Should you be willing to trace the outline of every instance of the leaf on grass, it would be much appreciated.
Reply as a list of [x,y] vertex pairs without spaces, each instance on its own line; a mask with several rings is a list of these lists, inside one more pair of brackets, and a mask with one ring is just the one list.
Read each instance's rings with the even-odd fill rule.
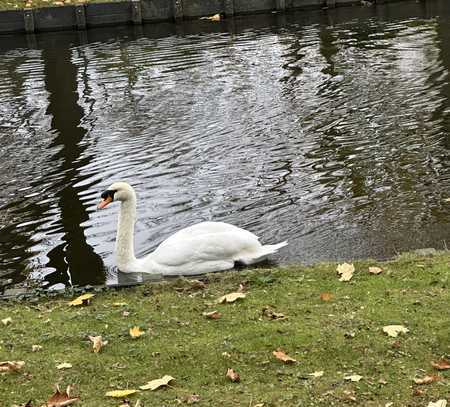
[[269,319],[274,320],[280,320],[287,319],[287,318],[284,314],[275,312],[273,309],[267,306],[263,308],[262,312],[263,316]]
[[89,293],[87,293],[76,298],[70,302],[69,303],[70,306],[89,305],[90,301],[91,298],[95,296],[95,294]]
[[25,361],[7,361],[3,362],[0,362],[0,373],[6,373],[15,372],[19,370],[25,365]]
[[272,352],[275,357],[279,360],[287,364],[296,363],[297,361],[289,356],[279,349],[276,349],[278,350]]
[[313,376],[311,377],[315,378],[323,376],[324,372],[325,371],[316,371],[314,372],[309,374],[309,376]]
[[142,390],[151,390],[153,391],[161,387],[169,385],[170,382],[175,380],[172,376],[166,375],[161,378],[162,379],[157,379],[153,380],[142,386],[138,387]]
[[190,395],[185,398],[185,402],[188,404],[191,404],[196,403],[200,401],[200,396],[197,394],[194,394]]
[[132,338],[137,338],[145,334],[145,331],[142,331],[139,326],[135,326],[131,328],[130,327],[129,333]]
[[447,405],[447,401],[444,399],[442,399],[435,402],[431,402],[426,406],[429,407],[446,407]]
[[12,319],[11,317],[7,317],[7,318],[1,320],[2,324],[6,326],[12,323]]
[[340,277],[339,281],[350,281],[353,276],[355,269],[353,264],[345,263],[338,265],[336,270],[341,277]]
[[230,368],[227,368],[226,378],[233,382],[240,382],[240,375],[234,370]]
[[122,398],[126,397],[130,395],[138,392],[138,390],[132,389],[125,389],[123,390],[116,390],[110,391],[105,394],[105,396],[109,397],[118,398]]
[[440,370],[445,370],[450,369],[450,361],[446,359],[442,359],[437,362],[432,362],[431,364],[435,369]]
[[92,341],[93,345],[93,350],[95,353],[99,353],[103,346],[104,346],[109,343],[107,342],[109,341],[104,341],[102,340],[102,336],[88,336],[88,338]]
[[377,267],[369,267],[368,272],[369,270],[369,273],[377,275],[378,274],[382,273],[384,271],[381,268]]
[[36,352],[42,350],[43,347],[40,345],[32,345],[32,352]]
[[325,292],[320,294],[320,299],[323,301],[329,301],[333,298],[333,294],[328,292]]
[[207,17],[201,17],[200,19],[208,20],[213,21],[220,21],[221,19],[220,14],[215,14],[215,15]]
[[114,307],[118,307],[127,306],[128,304],[124,302],[116,302],[112,304]]
[[401,325],[389,325],[383,327],[383,332],[385,332],[388,336],[395,337],[402,333],[402,334],[405,333],[405,334],[409,332],[409,329]]
[[440,381],[441,379],[441,377],[436,375],[427,375],[422,378],[414,378],[414,382],[419,385],[432,383],[433,382]]
[[221,313],[215,310],[214,311],[208,312],[204,312],[203,315],[204,316],[209,319],[217,319],[221,318]]
[[359,375],[355,374],[353,375],[349,375],[344,377],[345,380],[349,380],[353,382],[359,382],[363,377]]
[[72,388],[73,387],[69,385],[66,390],[65,392],[61,392],[58,386],[56,386],[56,390],[55,392],[49,399],[45,405],[45,407],[61,407],[70,405],[76,403],[79,399],[79,397],[75,397],[70,395]]
[[241,292],[235,292],[228,294],[221,297],[216,301],[219,303],[230,303],[234,302],[239,299],[242,299],[246,297],[246,294]]
[[72,364],[68,363],[64,362],[66,363],[62,363],[56,366],[56,368],[60,370],[63,369],[67,369],[72,368]]

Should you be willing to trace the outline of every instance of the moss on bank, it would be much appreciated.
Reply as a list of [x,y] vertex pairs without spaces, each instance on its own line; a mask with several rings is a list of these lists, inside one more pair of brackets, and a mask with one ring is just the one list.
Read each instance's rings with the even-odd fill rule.
[[[403,256],[394,261],[380,263],[368,261],[355,263],[356,273],[350,282],[339,282],[335,264],[321,264],[314,266],[248,270],[210,275],[204,288],[188,280],[179,280],[96,294],[89,306],[69,307],[67,298],[41,300],[36,303],[1,302],[0,319],[11,317],[12,323],[0,328],[0,360],[24,360],[26,365],[18,372],[0,375],[1,406],[19,405],[33,399],[33,407],[43,404],[52,393],[54,384],[75,384],[82,406],[118,406],[121,401],[105,397],[106,391],[129,388],[137,389],[147,382],[167,374],[177,379],[171,387],[154,391],[141,391],[131,396],[132,406],[138,399],[147,406],[172,406],[187,403],[191,394],[199,394],[198,406],[293,406],[340,406],[344,403],[368,406],[383,406],[390,401],[395,406],[425,406],[429,403],[450,395],[449,370],[435,371],[430,363],[450,355],[450,325],[449,310],[450,254],[444,253],[431,257]],[[241,283],[245,285],[247,297],[232,304],[216,304],[215,299],[237,289]],[[392,324],[405,325],[409,332],[396,338],[387,337],[381,327]],[[100,353],[92,353],[88,335],[100,335],[109,342]],[[287,365],[274,358],[272,351],[278,348],[297,359],[299,363]],[[413,378],[437,373],[442,379],[426,385],[414,385]],[[224,378],[228,366],[241,375],[241,383],[233,383]],[[268,306],[288,319],[271,320],[261,313]],[[137,324],[147,333],[134,341],[127,331]],[[223,315],[217,320],[207,319],[202,313],[216,309]],[[385,271],[377,276],[367,273],[367,267],[379,265]],[[359,383],[343,379],[350,374],[362,375]],[[55,367],[65,361],[74,367],[60,371]],[[320,293],[332,293],[331,301],[321,300]],[[32,345],[41,345],[43,350],[32,352]],[[314,378],[310,373],[323,371],[323,376]]]

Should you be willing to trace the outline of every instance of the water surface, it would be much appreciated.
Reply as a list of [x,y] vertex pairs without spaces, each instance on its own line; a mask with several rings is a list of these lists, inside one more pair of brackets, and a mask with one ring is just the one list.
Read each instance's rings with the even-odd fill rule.
[[128,180],[138,192],[137,255],[147,254],[170,234],[187,225],[206,220],[226,221],[253,231],[265,242],[290,241],[274,260],[284,263],[350,259],[364,257],[386,258],[404,250],[426,247],[443,248],[449,238],[450,152],[450,6],[446,0],[421,2],[247,17],[215,23],[207,21],[125,27],[21,36],[0,36],[0,278],[10,278],[16,283],[30,277],[48,287],[118,282],[113,256],[118,205],[102,212],[94,209],[100,193],[114,180]]

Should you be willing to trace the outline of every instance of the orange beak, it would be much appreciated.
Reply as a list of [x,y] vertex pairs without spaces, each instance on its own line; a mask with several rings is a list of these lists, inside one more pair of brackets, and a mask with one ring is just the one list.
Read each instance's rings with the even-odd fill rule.
[[108,196],[106,199],[101,199],[97,206],[98,209],[103,209],[108,206],[108,204],[112,202],[112,198]]

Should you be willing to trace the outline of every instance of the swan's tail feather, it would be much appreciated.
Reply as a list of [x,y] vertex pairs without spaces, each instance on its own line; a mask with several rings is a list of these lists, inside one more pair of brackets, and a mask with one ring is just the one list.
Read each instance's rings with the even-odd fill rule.
[[262,246],[262,250],[268,254],[274,253],[278,251],[279,249],[288,245],[288,241],[284,241],[277,244],[270,245],[266,245]]
[[281,248],[287,245],[289,243],[286,241],[280,243],[271,245],[264,245],[259,248],[257,252],[249,253],[236,260],[246,265],[254,264],[265,260],[268,256],[277,252]]

